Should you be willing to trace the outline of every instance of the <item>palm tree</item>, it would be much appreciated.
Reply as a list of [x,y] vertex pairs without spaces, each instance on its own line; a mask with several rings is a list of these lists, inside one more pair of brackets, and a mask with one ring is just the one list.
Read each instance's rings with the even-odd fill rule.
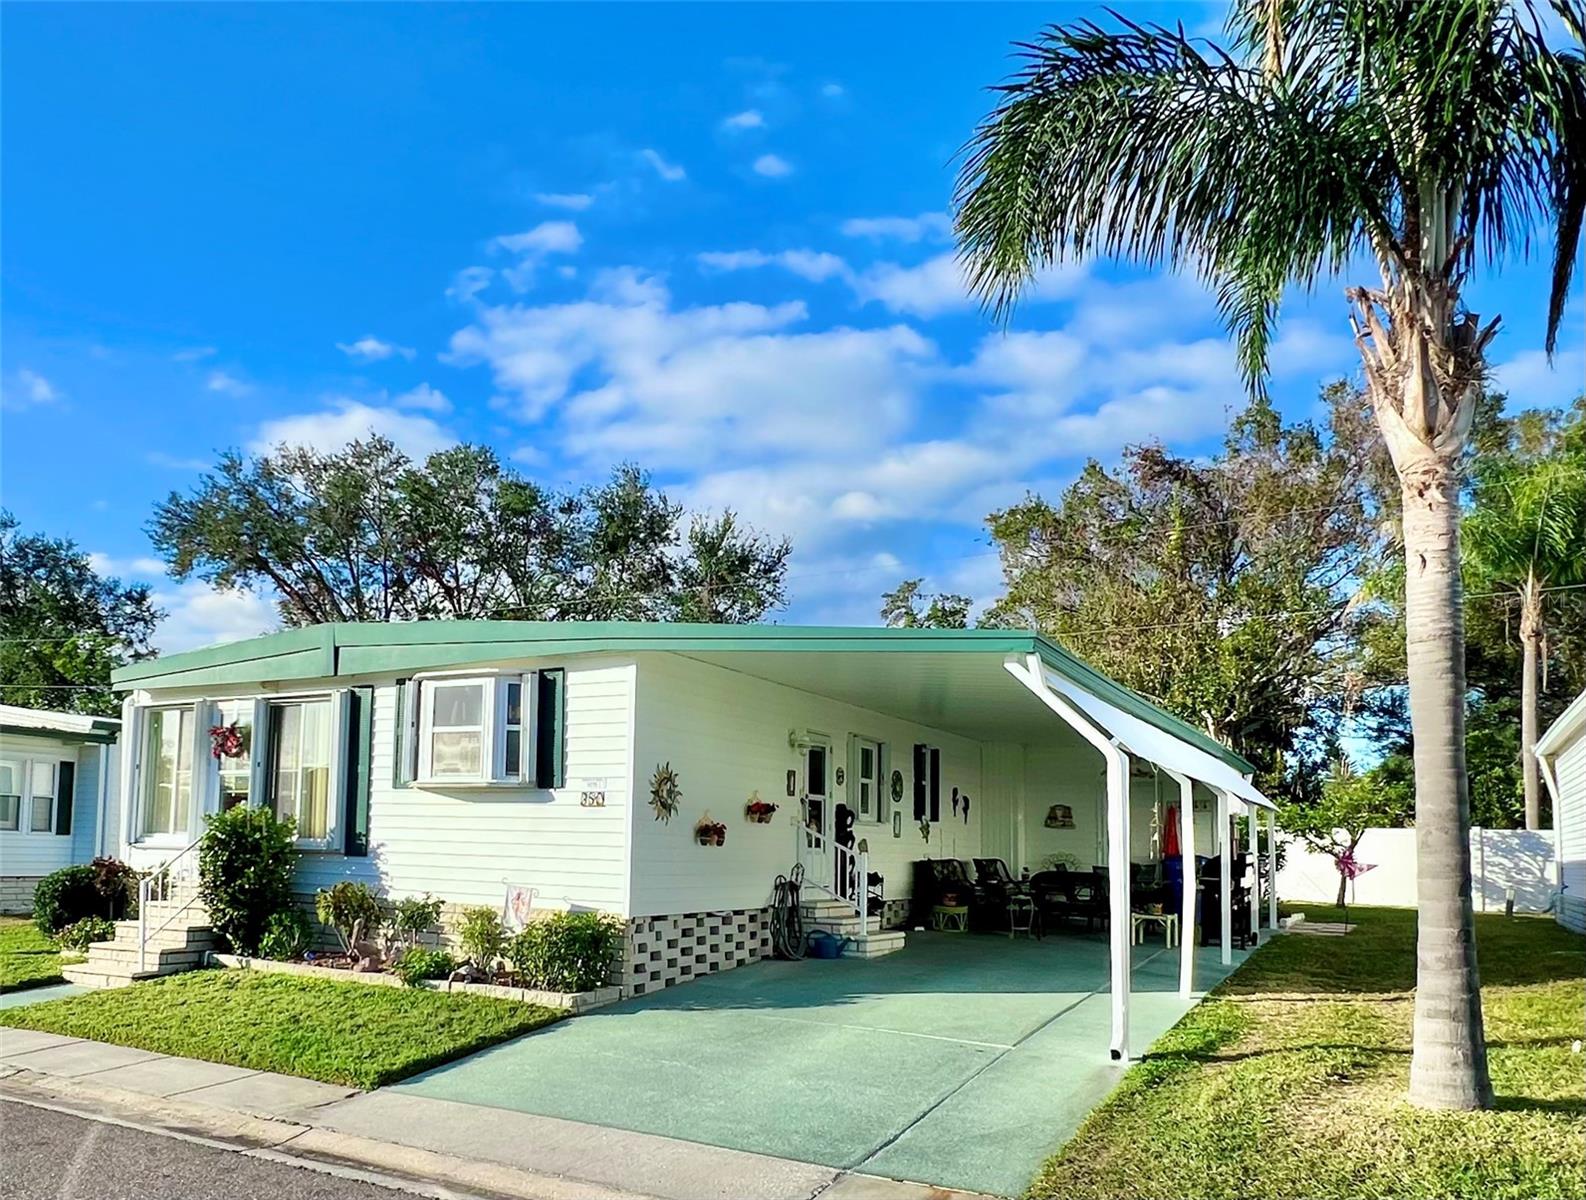
[[[1024,62],[974,136],[959,180],[956,225],[970,283],[1001,316],[1041,268],[1064,260],[1110,255],[1191,271],[1213,287],[1249,382],[1259,391],[1283,292],[1375,266],[1376,281],[1345,290],[1373,409],[1401,482],[1406,566],[1407,655],[1416,784],[1419,920],[1411,1099],[1428,1107],[1475,1108],[1490,1104],[1470,891],[1458,496],[1471,419],[1497,320],[1484,324],[1462,302],[1470,272],[1546,239],[1554,245],[1545,346],[1554,350],[1586,206],[1586,65],[1577,47],[1559,52],[1529,0],[1235,0],[1229,23],[1231,50],[1157,25],[1050,27],[1022,51]],[[1583,21],[1582,0],[1553,0],[1553,8],[1578,41]]]
[[1586,585],[1586,427],[1581,428],[1581,453],[1571,454],[1562,446],[1555,455],[1528,463],[1499,458],[1476,473],[1473,508],[1463,530],[1467,561],[1483,585],[1514,591],[1519,605],[1519,629],[1522,651],[1521,702],[1521,749],[1526,829],[1541,828],[1539,777],[1534,748],[1538,733],[1539,665],[1546,639],[1546,597],[1550,589]]

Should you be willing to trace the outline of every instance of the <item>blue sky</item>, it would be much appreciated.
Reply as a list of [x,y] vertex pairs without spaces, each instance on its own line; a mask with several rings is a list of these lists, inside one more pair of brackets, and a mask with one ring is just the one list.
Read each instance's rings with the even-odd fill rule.
[[[460,439],[483,441],[545,483],[579,485],[635,460],[692,507],[733,507],[760,528],[794,538],[787,620],[874,623],[879,594],[906,575],[989,600],[1000,577],[981,525],[985,513],[1034,489],[1054,495],[1091,455],[1110,462],[1128,442],[1157,438],[1186,453],[1214,446],[1243,395],[1210,303],[1195,284],[1107,263],[1050,276],[1004,334],[965,297],[945,232],[955,153],[989,103],[984,88],[1007,73],[1009,44],[1048,22],[1095,14],[1090,5],[925,5],[7,6],[0,126],[6,189],[0,368],[0,499],[28,528],[71,537],[121,576],[151,581],[170,616],[158,639],[167,650],[261,632],[273,623],[268,601],[165,580],[142,531],[154,503],[193,484],[220,449],[295,440],[329,447],[374,427],[417,453]],[[1541,359],[1543,268],[1521,263],[1473,288],[1473,307],[1505,318],[1493,361],[1520,403],[1557,404],[1580,388],[1583,369],[1579,297],[1555,370]],[[1340,293],[1332,287],[1289,306],[1274,360],[1274,392],[1287,413],[1309,414],[1322,381],[1355,368]],[[1215,6],[1123,5],[1131,15],[1216,28]]]

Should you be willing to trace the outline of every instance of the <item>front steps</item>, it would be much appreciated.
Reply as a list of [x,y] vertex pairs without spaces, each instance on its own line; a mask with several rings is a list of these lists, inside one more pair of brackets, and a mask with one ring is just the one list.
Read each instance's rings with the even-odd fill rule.
[[822,929],[834,936],[853,939],[851,945],[844,950],[845,957],[874,958],[902,949],[906,939],[903,930],[883,930],[880,916],[870,916],[862,922],[851,904],[833,897],[813,896],[800,899],[800,913],[807,930]]
[[[177,973],[203,966],[209,951],[220,948],[220,940],[208,923],[208,914],[196,898],[196,888],[178,885],[167,900],[149,902],[145,915],[150,932],[143,970],[139,964],[139,920],[117,921],[114,939],[90,944],[85,961],[63,967],[62,974],[70,982],[90,988],[122,987],[141,979]],[[162,929],[168,919],[172,922]]]

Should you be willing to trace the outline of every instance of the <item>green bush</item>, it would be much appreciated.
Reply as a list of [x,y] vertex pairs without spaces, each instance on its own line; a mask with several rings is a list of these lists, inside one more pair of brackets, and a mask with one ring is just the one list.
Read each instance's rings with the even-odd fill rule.
[[392,965],[393,972],[409,986],[415,986],[423,980],[448,978],[457,967],[456,959],[445,951],[420,947],[411,947],[402,953]]
[[208,817],[208,832],[199,849],[199,892],[214,927],[239,954],[256,955],[270,918],[293,905],[291,885],[297,854],[293,821],[278,819],[269,809],[240,805]]
[[409,896],[398,900],[394,906],[390,927],[393,940],[404,948],[415,948],[424,933],[439,923],[442,906],[442,901],[426,893],[422,896]]
[[109,906],[107,914],[113,919],[136,915],[138,891],[139,872],[126,863],[109,856],[98,856],[91,861],[90,866],[94,873],[94,886]]
[[278,961],[289,961],[298,958],[309,946],[311,935],[309,923],[306,915],[294,905],[270,915],[258,944],[258,957]]
[[481,970],[487,972],[491,971],[505,948],[506,932],[496,911],[488,906],[475,906],[464,910],[458,928],[459,941],[468,961]]
[[321,889],[316,894],[315,908],[318,919],[336,932],[346,950],[351,951],[354,926],[362,920],[366,939],[373,936],[381,924],[381,906],[375,894],[362,882],[343,880],[328,889]]
[[54,938],[61,930],[86,918],[106,915],[106,901],[95,886],[95,872],[88,864],[64,867],[44,877],[36,886],[33,899],[33,919],[38,930],[47,937]]
[[61,947],[85,953],[91,943],[112,940],[115,935],[115,923],[108,918],[91,916],[80,919],[61,930],[56,939]]
[[511,939],[506,949],[506,956],[524,986],[560,992],[578,992],[591,990],[605,985],[613,964],[620,955],[624,933],[623,923],[614,917],[599,912],[556,913],[533,921]]

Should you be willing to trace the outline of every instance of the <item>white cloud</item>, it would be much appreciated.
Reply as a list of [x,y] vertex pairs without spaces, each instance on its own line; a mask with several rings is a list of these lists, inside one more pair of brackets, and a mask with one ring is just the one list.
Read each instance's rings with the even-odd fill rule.
[[239,397],[249,394],[252,390],[250,385],[222,370],[215,370],[207,377],[205,385],[207,390],[228,396]]
[[595,197],[588,193],[552,193],[543,192],[534,194],[534,200],[547,207],[557,208],[575,212],[585,211],[593,205]]
[[842,85],[835,82],[829,82],[821,86],[821,95],[828,98],[840,98],[846,94],[846,90]]
[[652,148],[645,148],[640,153],[640,157],[653,168],[662,179],[668,182],[679,182],[686,178],[686,170],[680,165],[669,162],[656,150]]
[[270,632],[279,626],[277,612],[269,601],[255,593],[241,589],[223,590],[197,580],[155,590],[152,595],[153,603],[167,614],[156,630],[152,640],[160,653],[174,653],[207,645],[240,640]]
[[583,245],[583,239],[576,223],[564,220],[545,221],[527,231],[516,234],[498,236],[492,240],[492,246],[516,255],[541,257],[552,254],[574,253]]
[[457,439],[430,417],[376,406],[345,398],[330,398],[329,407],[321,411],[273,418],[261,423],[248,448],[255,454],[266,453],[280,445],[304,446],[324,452],[336,451],[353,441],[377,434],[388,438],[411,457],[418,459],[455,443]]
[[759,175],[769,178],[783,178],[793,173],[794,168],[787,160],[774,153],[767,153],[756,158],[753,164],[753,170]]
[[196,346],[177,351],[171,355],[172,362],[187,363],[196,362],[213,356],[218,353],[217,348],[212,346]]
[[173,470],[194,471],[207,471],[215,464],[208,460],[194,457],[185,457],[158,451],[151,451],[145,455],[145,460],[151,465]]
[[61,398],[60,390],[41,374],[28,368],[20,368],[15,373],[15,386],[5,387],[3,396],[4,407],[14,411],[36,406],[53,404]]
[[495,273],[491,268],[480,266],[471,266],[460,271],[456,274],[446,292],[447,297],[462,303],[468,303],[480,292],[487,288],[494,278]]
[[337,348],[354,360],[367,363],[381,361],[394,357],[400,357],[412,361],[416,352],[411,348],[384,341],[372,335],[366,335],[350,343],[336,343]]
[[1560,407],[1571,402],[1586,389],[1586,351],[1578,347],[1559,351],[1550,364],[1544,351],[1538,350],[1522,351],[1493,369],[1493,389],[1507,393],[1511,408],[1518,409]]
[[400,408],[421,410],[442,414],[452,411],[452,403],[443,393],[426,382],[394,397],[391,402]]
[[165,562],[150,556],[138,556],[128,559],[118,559],[102,552],[91,552],[88,556],[89,564],[94,572],[102,576],[111,576],[122,579],[146,580],[163,578],[167,572]]
[[922,317],[932,317],[947,311],[969,307],[972,302],[961,267],[953,253],[945,253],[916,266],[904,266],[894,263],[880,263],[866,270],[856,281],[856,292],[863,301],[879,303],[891,311]]
[[951,234],[952,222],[948,214],[941,212],[926,212],[914,217],[890,216],[867,218],[851,218],[841,223],[840,230],[845,236],[878,240],[893,240],[909,243],[915,243],[925,239],[944,240]]
[[763,114],[758,109],[748,109],[729,116],[722,121],[723,128],[732,131],[739,131],[764,128],[766,124]]
[[752,250],[720,252],[704,252],[697,255],[697,261],[707,269],[726,272],[777,266],[811,282],[821,282],[831,278],[851,279],[852,273],[847,263],[840,257],[829,253],[802,249],[796,249],[774,253]]

